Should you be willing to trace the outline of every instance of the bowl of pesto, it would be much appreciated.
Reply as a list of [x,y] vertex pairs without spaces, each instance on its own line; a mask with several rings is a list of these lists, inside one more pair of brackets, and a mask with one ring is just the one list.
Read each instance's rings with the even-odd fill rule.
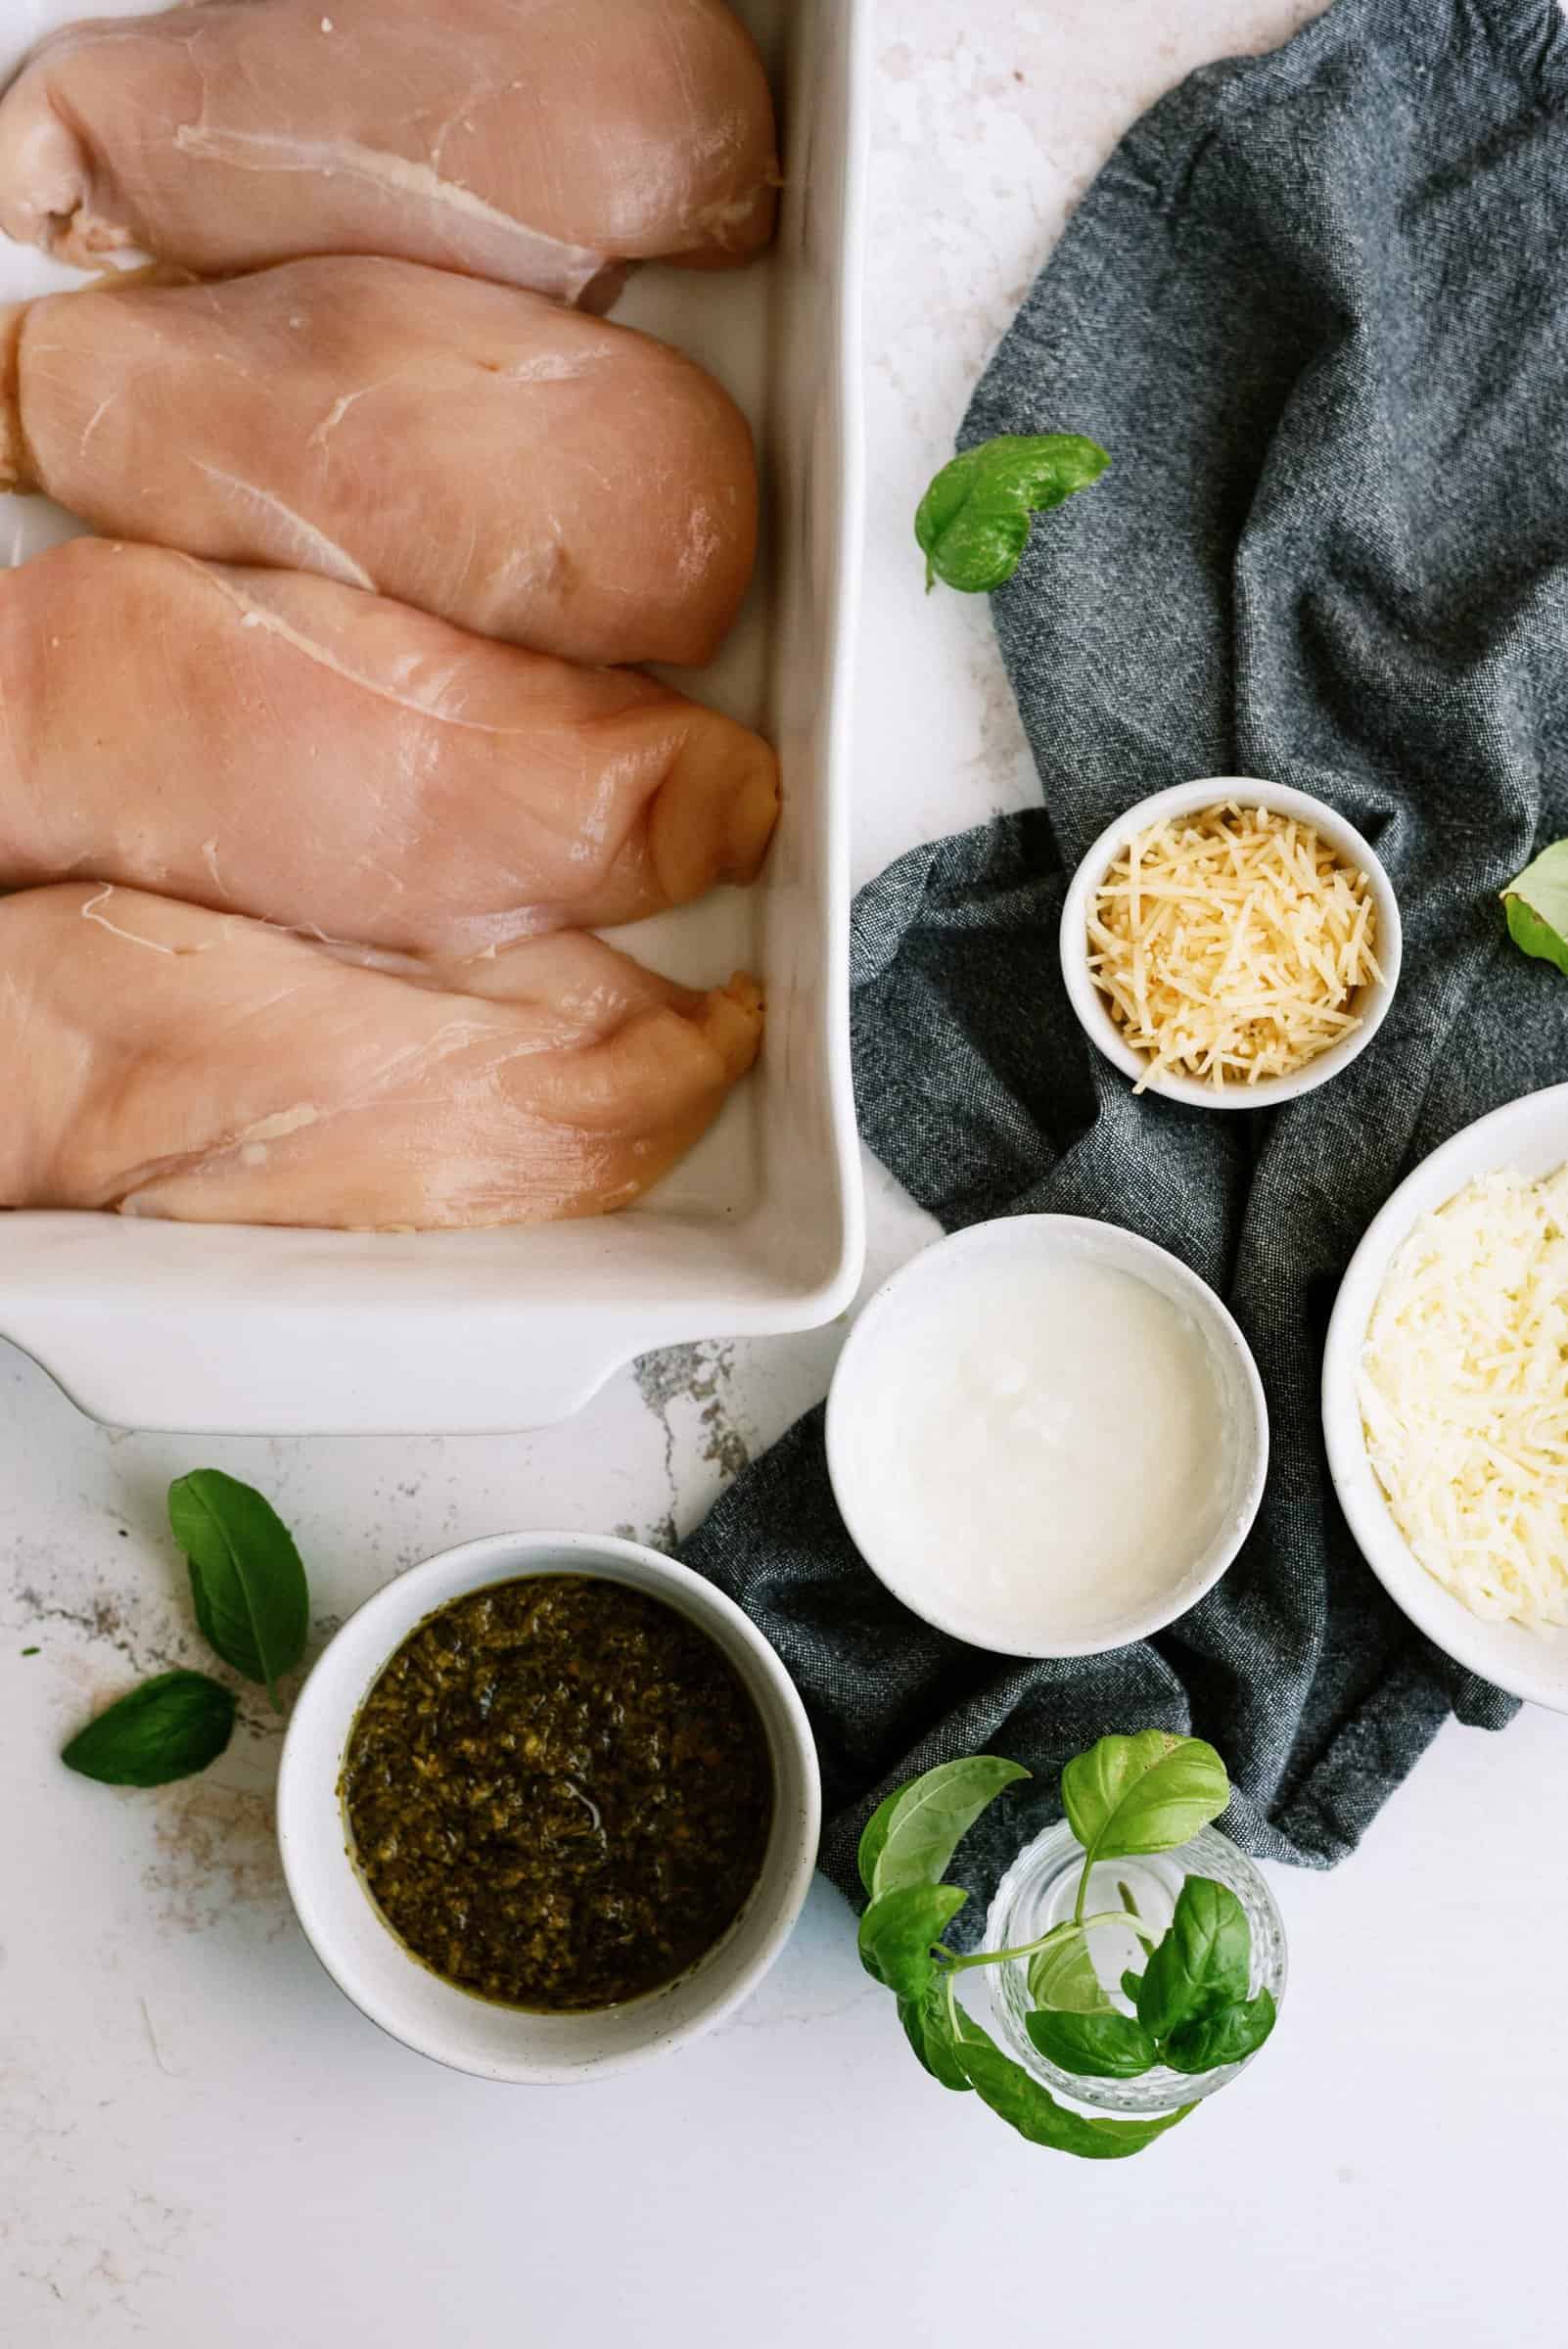
[[734,1604],[692,1571],[631,1541],[571,1534],[521,1534],[476,1541],[414,1567],[362,1605],[323,1651],[293,1712],[278,1783],[278,1833],[288,1887],[302,1928],[329,1975],[369,2019],[415,2050],[467,2073],[512,2083],[561,2084],[602,2075],[670,2050],[717,2023],[754,1990],[788,1937],[808,1890],[821,1821],[816,1751],[799,1696],[772,1648]]

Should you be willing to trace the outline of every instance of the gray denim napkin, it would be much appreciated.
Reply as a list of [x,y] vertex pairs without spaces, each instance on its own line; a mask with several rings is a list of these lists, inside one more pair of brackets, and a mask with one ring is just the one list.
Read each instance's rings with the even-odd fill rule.
[[[852,1011],[861,1128],[873,1151],[948,1229],[1005,1212],[1058,1211],[1117,1220],[1174,1250],[1224,1295],[1253,1345],[1268,1397],[1274,1451],[1261,1519],[1229,1575],[1167,1635],[1087,1662],[1015,1662],[952,1642],[910,1617],[856,1559],[827,1490],[818,1411],[743,1476],[686,1546],[686,1558],[738,1598],[777,1645],[805,1694],[821,1746],[829,1814],[822,1863],[852,1892],[857,1829],[886,1787],[940,1759],[985,1747],[1023,1759],[1043,1781],[968,1847],[966,1880],[989,1885],[1026,1828],[1051,1815],[1060,1763],[1100,1732],[1152,1725],[1200,1732],[1222,1748],[1239,1790],[1227,1825],[1254,1853],[1322,1866],[1349,1852],[1447,1717],[1497,1729],[1515,1707],[1428,1646],[1385,1597],[1349,1538],[1326,1477],[1316,1397],[1323,1330],[1340,1273],[1370,1217],[1415,1161],[1482,1111],[1568,1074],[1568,981],[1506,943],[1497,894],[1541,843],[1568,832],[1568,34],[1553,0],[1343,0],[1278,53],[1200,70],[1132,129],[1098,178],[990,366],[960,436],[1078,430],[1113,453],[1102,484],[1037,523],[1022,566],[994,602],[997,634],[1037,761],[1046,807],[911,853],[863,893],[855,908]],[[1380,1037],[1345,1075],[1275,1114],[1217,1116],[1143,1097],[1084,1044],[1062,993],[1054,944],[1064,875],[1108,819],[1146,793],[1199,774],[1262,774],[1319,794],[1377,845],[1405,909],[1406,972]]]

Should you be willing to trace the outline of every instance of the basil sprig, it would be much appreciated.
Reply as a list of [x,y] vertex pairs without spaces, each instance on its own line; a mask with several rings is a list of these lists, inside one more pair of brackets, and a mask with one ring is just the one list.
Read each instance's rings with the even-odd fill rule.
[[1014,574],[1027,543],[1033,515],[1058,505],[1098,480],[1111,461],[1105,449],[1080,435],[1052,434],[1038,436],[1001,435],[956,456],[937,473],[917,507],[913,531],[926,559],[927,592],[938,578],[964,592],[982,592],[1000,586]]
[[[172,1531],[187,1556],[197,1626],[219,1657],[241,1675],[264,1684],[275,1710],[281,1711],[277,1681],[302,1660],[309,1628],[309,1599],[304,1571],[291,1535],[261,1494],[238,1480],[209,1469],[196,1471],[171,1485],[168,1501]],[[118,1699],[69,1741],[61,1757],[73,1771],[107,1783],[153,1787],[204,1771],[228,1747],[238,1708],[234,1692],[207,1674],[181,1669],[160,1674]]]
[[[1162,2065],[1192,2076],[1242,2060],[1263,2044],[1274,2024],[1274,2003],[1266,1989],[1249,1999],[1251,1951],[1246,1912],[1229,1887],[1197,1875],[1184,1880],[1167,1934],[1157,1940],[1144,1928],[1129,1886],[1118,1885],[1122,1908],[1103,1916],[1085,1916],[1090,1872],[1101,1861],[1176,1850],[1226,1808],[1228,1778],[1216,1749],[1201,1740],[1151,1730],[1103,1740],[1066,1766],[1061,1786],[1069,1822],[1085,1853],[1073,1915],[1023,1948],[956,1956],[941,1938],[969,1896],[942,1880],[963,1835],[996,1795],[1029,1773],[997,1756],[980,1755],[941,1765],[884,1798],[862,1832],[857,1865],[870,1900],[859,1924],[858,1951],[867,1972],[895,1994],[901,2026],[918,2060],[945,2089],[972,2092],[1031,2142],[1092,2160],[1122,2158],[1141,2150],[1191,2111],[1191,2103],[1150,2122],[1089,2117],[1060,2103],[1034,2076],[1002,2052],[958,2002],[956,1982],[970,1968],[1025,1959],[1032,2008],[1024,2020],[1033,2045],[1061,2070],[1085,2078],[1131,2079]],[[1100,1983],[1086,1937],[1094,1926],[1129,1925],[1148,1955],[1144,1970],[1121,1978],[1125,2013]]]

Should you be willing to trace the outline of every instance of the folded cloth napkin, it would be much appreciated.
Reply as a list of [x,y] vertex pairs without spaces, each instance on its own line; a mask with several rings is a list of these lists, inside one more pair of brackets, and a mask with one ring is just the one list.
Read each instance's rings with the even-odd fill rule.
[[[823,1865],[852,1894],[858,1826],[888,1786],[945,1757],[988,1747],[1024,1760],[1044,1782],[967,1848],[966,1880],[989,1886],[1027,1827],[1050,1816],[1061,1761],[1101,1732],[1151,1726],[1198,1731],[1220,1746],[1239,1790],[1226,1824],[1255,1853],[1321,1867],[1346,1855],[1449,1715],[1495,1729],[1515,1707],[1435,1652],[1383,1595],[1340,1519],[1325,1469],[1316,1398],[1322,1334],[1339,1277],[1366,1222],[1412,1163],[1481,1112],[1568,1073],[1568,981],[1507,943],[1497,895],[1541,844],[1568,832],[1568,41],[1554,0],[1343,0],[1279,52],[1200,70],[1134,126],[1098,178],[982,381],[960,437],[1078,430],[1113,454],[1103,482],[1038,523],[1017,576],[995,598],[995,627],[1041,778],[1045,806],[904,856],[856,903],[852,1010],[860,1118],[869,1146],[948,1229],[1006,1212],[1059,1211],[1119,1221],[1175,1251],[1224,1295],[1255,1350],[1271,1410],[1272,1463],[1259,1523],[1228,1576],[1168,1634],[1093,1660],[1017,1662],[955,1643],[910,1617],[858,1561],[831,1501],[817,1411],[725,1495],[684,1553],[750,1611],[797,1676],[821,1745],[828,1810]],[[1268,776],[1318,794],[1376,843],[1404,905],[1407,958],[1398,997],[1374,1045],[1330,1084],[1273,1113],[1219,1116],[1142,1096],[1085,1044],[1067,1007],[1054,956],[1064,875],[1105,823],[1143,794],[1199,774]]]

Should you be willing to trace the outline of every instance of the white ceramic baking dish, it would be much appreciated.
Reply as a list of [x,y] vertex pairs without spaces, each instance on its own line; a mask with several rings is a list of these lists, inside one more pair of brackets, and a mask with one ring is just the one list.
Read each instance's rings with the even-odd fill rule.
[[[94,1215],[0,1214],[0,1335],[26,1350],[94,1417],[138,1428],[254,1433],[504,1432],[567,1416],[618,1366],[649,1348],[702,1336],[780,1333],[818,1325],[845,1308],[860,1275],[863,1221],[847,1038],[848,704],[860,534],[859,293],[871,0],[739,0],[772,66],[781,106],[786,184],[777,251],[758,267],[730,275],[649,270],[634,280],[616,315],[672,340],[718,372],[753,416],[768,476],[770,538],[748,610],[718,665],[684,685],[768,731],[783,759],[784,812],[763,882],[620,935],[648,959],[683,978],[713,982],[745,963],[764,981],[769,1022],[762,1061],[703,1145],[640,1207],[610,1219],[533,1229],[403,1236],[180,1225]],[[0,0],[5,74],[44,30],[104,5]],[[44,501],[0,498],[0,549],[14,562],[71,530]],[[72,283],[70,273],[0,243],[0,299]]]

